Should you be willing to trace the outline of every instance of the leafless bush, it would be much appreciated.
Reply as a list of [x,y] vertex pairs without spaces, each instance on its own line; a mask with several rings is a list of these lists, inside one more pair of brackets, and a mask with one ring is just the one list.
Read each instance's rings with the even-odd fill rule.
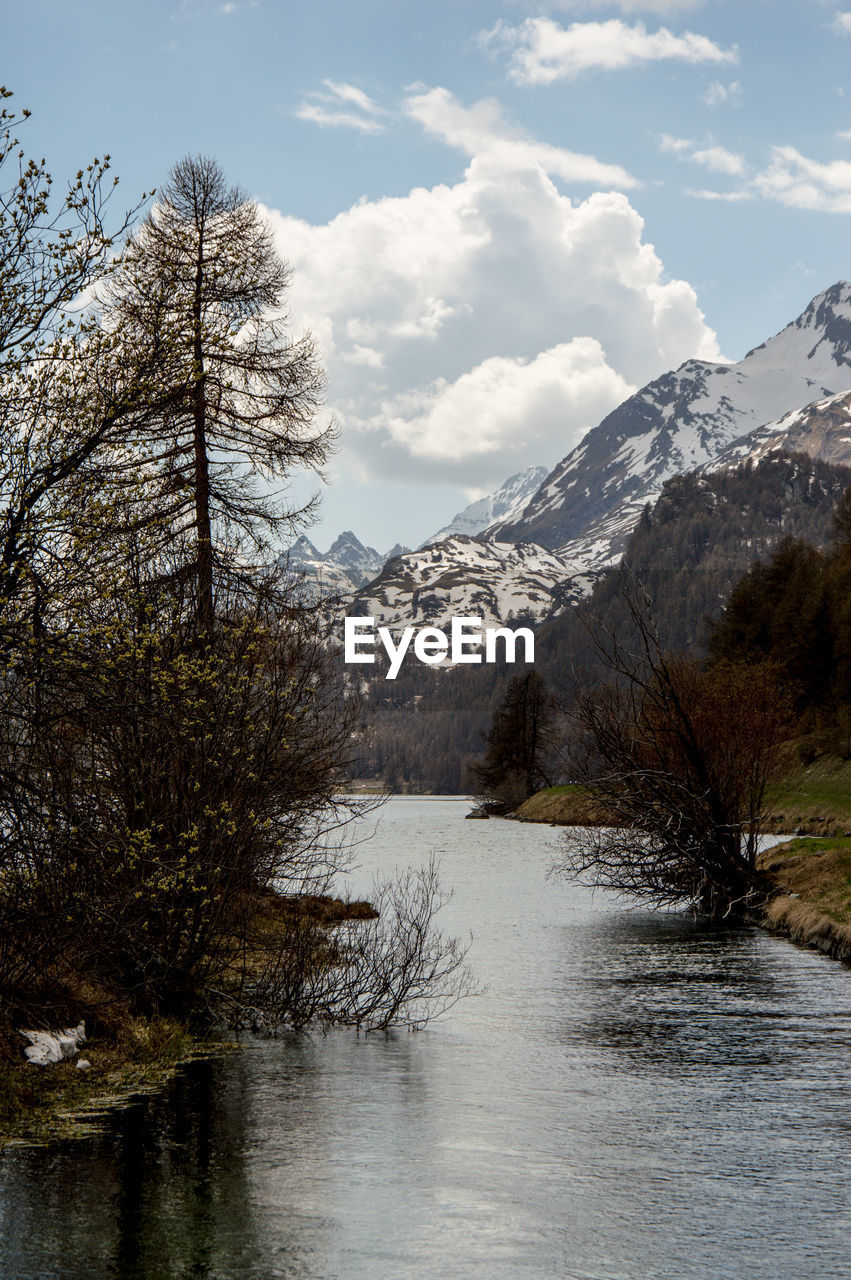
[[397,878],[375,882],[370,900],[378,913],[373,919],[347,921],[331,931],[315,919],[300,917],[269,947],[266,963],[256,982],[246,984],[248,1016],[263,1025],[346,1025],[369,1031],[399,1026],[418,1030],[474,990],[474,981],[466,959],[468,947],[455,938],[446,938],[436,925],[436,917],[450,896],[441,888],[434,859],[423,868],[407,871]]
[[578,694],[572,713],[578,776],[590,787],[598,807],[609,817],[609,827],[571,830],[556,870],[658,905],[688,904],[713,916],[745,910],[764,890],[756,862],[766,784],[775,765],[787,711],[773,671],[768,665],[706,665],[692,659],[667,655],[658,647],[648,614],[630,596],[639,652],[627,653],[610,634],[601,643],[613,680]]

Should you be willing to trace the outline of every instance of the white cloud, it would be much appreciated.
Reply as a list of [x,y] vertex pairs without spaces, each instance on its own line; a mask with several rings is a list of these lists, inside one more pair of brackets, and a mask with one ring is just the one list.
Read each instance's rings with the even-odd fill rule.
[[851,161],[818,162],[810,159],[791,146],[777,146],[772,149],[772,160],[769,166],[756,176],[755,185],[759,194],[791,207],[826,212],[851,212]]
[[833,28],[837,33],[845,35],[851,35],[851,12],[836,12],[834,21]]
[[[659,140],[660,150],[676,153],[680,158],[701,164],[713,172],[743,179],[742,185],[734,191],[716,191],[704,189],[688,189],[686,195],[705,200],[739,202],[761,197],[789,207],[817,212],[838,213],[851,213],[851,161],[837,160],[824,162],[811,159],[790,145],[775,146],[771,148],[769,163],[748,175],[743,157],[713,143],[704,147],[696,147],[692,141],[663,134]],[[849,132],[838,137],[851,137]]]
[[845,130],[837,132],[836,136],[841,139],[846,140],[851,139],[851,130]]
[[450,462],[473,460],[480,455],[509,454],[518,449],[518,430],[523,423],[523,445],[535,442],[545,449],[554,435],[562,433],[565,424],[578,418],[592,424],[637,389],[609,366],[601,344],[591,337],[579,337],[544,351],[529,360],[519,357],[492,356],[451,383],[441,380],[421,393],[381,405],[381,420],[391,436],[414,456]]
[[598,192],[576,202],[560,191],[545,168],[563,169],[563,154],[527,138],[517,148],[503,148],[495,108],[465,113],[451,99],[422,92],[412,113],[433,129],[440,107],[443,136],[465,154],[480,145],[459,182],[412,190],[408,195],[360,202],[321,226],[271,212],[278,245],[294,270],[289,310],[294,328],[309,327],[319,341],[329,374],[328,404],[343,428],[338,475],[452,482],[486,488],[524,465],[558,460],[629,391],[691,356],[719,357],[715,335],[705,324],[692,288],[685,281],[668,281],[654,248],[643,240],[643,221],[622,192]]
[[675,154],[679,157],[707,168],[712,171],[732,176],[743,176],[746,167],[744,159],[740,154],[732,152],[726,148],[717,144],[711,139],[704,145],[700,146],[690,139],[678,138],[665,133],[659,136],[659,147],[663,152]]
[[684,192],[688,196],[709,201],[717,201],[735,203],[750,200],[754,197],[750,191],[743,189],[725,192],[721,192],[705,189],[697,189],[689,188]]
[[703,95],[703,101],[707,106],[712,107],[724,104],[739,105],[742,98],[741,82],[733,81],[726,85],[717,80],[711,82]]
[[678,154],[683,154],[689,151],[694,145],[693,140],[680,138],[675,137],[666,133],[662,133],[659,138],[659,146],[662,151]]
[[298,119],[318,124],[323,127],[345,127],[371,134],[382,132],[385,126],[380,117],[387,113],[362,90],[352,85],[326,79],[322,81],[328,92],[312,91],[300,104],[295,113]]
[[732,176],[741,176],[745,170],[745,164],[742,156],[718,145],[711,145],[704,148],[693,151],[689,158],[693,162],[701,165],[715,172],[721,173]]
[[641,22],[631,26],[617,19],[596,23],[575,23],[565,29],[549,17],[528,18],[517,27],[500,20],[492,30],[479,37],[485,44],[503,46],[512,50],[509,77],[521,85],[542,85],[573,78],[589,70],[616,70],[663,60],[676,60],[688,63],[734,63],[739,59],[736,48],[724,49],[707,37],[690,31],[677,36],[664,27],[651,34]]
[[421,124],[427,131],[465,154],[482,162],[489,159],[499,170],[523,170],[535,165],[567,181],[609,187],[630,188],[640,184],[621,166],[602,162],[593,157],[534,140],[504,121],[500,105],[493,99],[482,100],[466,108],[444,87],[411,91],[404,105],[406,113]]

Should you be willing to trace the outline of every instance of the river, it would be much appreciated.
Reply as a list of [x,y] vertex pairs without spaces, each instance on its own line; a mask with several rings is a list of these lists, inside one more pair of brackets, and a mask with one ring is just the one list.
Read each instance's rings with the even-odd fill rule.
[[193,1063],[161,1095],[124,1109],[97,1134],[43,1148],[11,1148],[0,1157],[0,1275],[18,1280],[267,1280],[723,1280],[842,1280],[849,1275],[851,1128],[851,972],[838,964],[750,927],[711,928],[676,914],[650,913],[546,875],[559,832],[545,826],[463,821],[468,805],[461,801],[397,799],[372,818],[350,889],[367,891],[373,874],[440,856],[443,882],[455,895],[443,914],[448,933],[474,933],[469,959],[484,990],[422,1033],[359,1037],[347,1031],[256,1041],[221,1059]]

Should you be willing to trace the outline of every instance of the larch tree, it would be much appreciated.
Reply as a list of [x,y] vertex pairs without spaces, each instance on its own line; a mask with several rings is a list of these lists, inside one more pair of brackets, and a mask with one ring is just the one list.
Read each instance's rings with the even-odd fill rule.
[[287,331],[283,309],[290,271],[275,249],[272,231],[255,203],[227,182],[217,163],[205,157],[186,157],[174,167],[154,206],[129,242],[104,297],[104,324],[118,333],[131,361],[141,359],[152,369],[156,387],[151,389],[162,412],[130,436],[151,474],[158,478],[161,513],[175,537],[191,533],[198,633],[210,636],[215,614],[216,566],[247,564],[275,533],[290,532],[309,516],[311,505],[295,509],[282,498],[281,489],[293,467],[322,468],[334,439],[333,426],[316,424],[324,380],[311,337],[292,338]]

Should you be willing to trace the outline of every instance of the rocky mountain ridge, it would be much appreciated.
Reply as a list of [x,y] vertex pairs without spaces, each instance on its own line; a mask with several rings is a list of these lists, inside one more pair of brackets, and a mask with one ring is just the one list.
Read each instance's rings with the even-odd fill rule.
[[704,469],[711,470],[740,463],[748,458],[755,463],[778,451],[807,453],[810,457],[835,465],[851,466],[851,391],[843,391],[786,414],[777,421],[768,424],[734,442]]
[[310,584],[323,595],[338,596],[350,596],[377,575],[387,560],[409,549],[398,544],[384,555],[363,544],[352,531],[346,530],[338,536],[323,556],[306,535],[301,535],[282,557],[295,572],[303,574]]
[[[535,483],[535,467],[510,478],[492,494],[465,509],[415,553],[396,548],[386,561],[348,532],[340,536],[324,558],[303,538],[289,554],[320,580],[327,592],[347,596],[347,612],[356,611],[394,628],[414,624],[444,625],[453,614],[483,617],[489,624],[521,617],[542,621],[589,592],[598,574],[618,560],[646,505],[655,502],[667,481],[680,474],[711,471],[779,450],[808,453],[829,463],[851,463],[851,284],[842,281],[817,296],[795,321],[732,365],[692,360],[646,385],[610,414],[550,472],[521,510],[522,500]],[[476,534],[441,535],[454,526],[473,525],[497,509],[509,513]]]
[[711,465],[734,443],[791,413],[851,388],[851,284],[842,281],[816,296],[797,319],[732,365],[692,360],[646,385],[606,417],[550,474],[518,519],[493,524],[484,535],[498,541],[529,540],[557,552],[587,571],[599,570],[617,559],[646,502],[655,500],[669,477]]

